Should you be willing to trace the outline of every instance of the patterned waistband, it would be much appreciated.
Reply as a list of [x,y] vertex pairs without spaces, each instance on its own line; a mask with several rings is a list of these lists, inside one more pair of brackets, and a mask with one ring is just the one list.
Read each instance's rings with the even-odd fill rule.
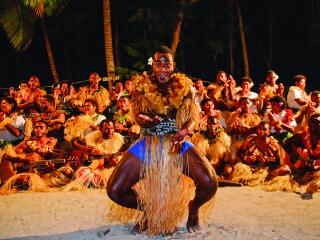
[[151,128],[142,128],[141,130],[141,134],[144,136],[152,135],[153,137],[154,135],[158,136],[170,134],[176,134],[174,133],[178,132],[178,128],[176,127],[175,120],[170,120],[166,121],[163,121],[161,122],[157,125]]

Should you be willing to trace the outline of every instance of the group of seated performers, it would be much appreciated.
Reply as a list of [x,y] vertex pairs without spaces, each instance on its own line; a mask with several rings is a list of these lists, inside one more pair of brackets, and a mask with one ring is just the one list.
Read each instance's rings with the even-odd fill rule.
[[[19,190],[42,189],[60,187],[67,189],[77,189],[85,187],[105,187],[111,170],[116,166],[123,155],[145,130],[140,127],[132,108],[132,102],[136,88],[136,75],[125,81],[114,81],[112,89],[107,90],[101,83],[101,78],[97,72],[91,72],[88,84],[75,87],[65,80],[54,86],[50,94],[41,88],[39,76],[32,75],[28,81],[20,83],[18,89],[11,87],[6,97],[1,99],[0,114],[0,194]],[[266,75],[264,83],[259,86],[258,92],[253,91],[254,80],[247,76],[238,81],[223,71],[218,72],[214,81],[208,82],[198,79],[193,82],[195,101],[199,111],[197,122],[188,138],[210,162],[217,174],[219,182],[227,182],[253,186],[260,185],[266,189],[294,191],[301,186],[306,186],[306,192],[316,193],[320,188],[320,91],[305,92],[307,78],[303,75],[296,75],[288,89],[278,82],[278,75],[271,69]]]

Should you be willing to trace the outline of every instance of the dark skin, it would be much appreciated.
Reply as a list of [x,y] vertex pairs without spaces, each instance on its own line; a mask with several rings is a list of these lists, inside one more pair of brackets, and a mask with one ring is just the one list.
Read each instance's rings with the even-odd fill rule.
[[[9,116],[14,113],[13,112],[12,110],[13,108],[13,104],[8,103],[6,100],[2,100],[1,103],[1,111],[3,112],[0,112],[0,120],[1,122],[4,118],[4,114],[7,114],[5,115]],[[19,137],[22,133],[23,132],[19,129],[13,126],[12,124],[8,123],[7,123],[5,127],[6,127],[8,131],[16,137]]]
[[[199,153],[195,147],[190,147],[183,155],[183,174],[188,175],[194,182],[196,187],[194,199],[189,202],[189,213],[186,225],[188,232],[195,232],[200,229],[199,222],[199,208],[213,197],[217,190],[217,180],[215,172],[213,168],[205,157]],[[137,209],[138,203],[136,193],[132,190],[132,186],[140,180],[140,172],[141,160],[130,152],[126,152],[122,159],[116,167],[109,179],[107,186],[107,193],[110,198],[117,203],[122,206],[130,208]],[[158,86],[158,90],[164,95],[168,94],[168,88],[171,84],[170,80],[170,76],[173,71],[175,64],[172,55],[167,53],[160,53],[156,52],[154,55],[153,68],[154,75],[157,81],[155,82]],[[149,116],[141,113],[136,115],[138,123],[143,127],[150,127],[155,126],[165,118],[165,116]],[[184,139],[190,132],[194,124],[192,120],[188,120],[182,127],[173,137],[173,144],[179,144],[183,143]],[[144,223],[135,227],[134,231],[141,232],[146,229],[147,218]]]
[[[291,161],[293,161],[293,167],[297,169],[299,168],[303,168],[305,165],[305,160],[302,158],[298,158],[297,154],[297,148],[299,147],[306,148],[305,144],[304,143],[304,137],[303,133],[297,133],[293,135],[293,136],[286,140],[284,148],[290,155]],[[316,148],[320,138],[320,114],[314,114],[310,119],[308,124],[309,128],[310,138],[313,151]]]
[[[75,139],[72,143],[75,148],[81,151],[86,154],[86,158],[90,155],[105,155],[93,146],[88,146],[85,141],[79,139]],[[114,131],[115,129],[114,125],[112,121],[107,121],[109,122],[105,122],[99,126],[99,131],[102,133],[103,137],[105,140],[112,139],[114,135]],[[107,162],[111,163],[115,165],[116,164],[116,160],[114,156],[111,154],[106,158],[104,158],[105,162]]]
[[[39,156],[44,157],[46,156],[44,155],[41,156],[42,153],[37,152],[34,150],[30,149],[25,140],[21,142],[15,148],[15,152],[18,154],[26,153],[26,154],[23,158],[19,156],[20,157],[11,157],[7,155],[6,156],[6,160],[8,160],[12,162],[22,163],[26,163],[34,161],[40,160]],[[42,122],[36,122],[34,126],[34,132],[35,134],[34,141],[38,141],[36,142],[41,143],[44,145],[48,143],[48,139],[46,136],[48,129],[46,124]],[[53,169],[55,165],[51,164],[49,167]]]

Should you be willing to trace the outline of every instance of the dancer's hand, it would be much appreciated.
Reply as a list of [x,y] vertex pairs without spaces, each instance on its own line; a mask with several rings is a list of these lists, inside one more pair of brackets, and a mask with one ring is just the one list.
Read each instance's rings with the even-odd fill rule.
[[182,144],[185,140],[186,136],[190,133],[188,129],[183,129],[185,128],[181,129],[175,134],[174,133],[173,140],[173,144]]
[[157,125],[164,119],[157,115],[156,116],[150,117],[148,115],[140,114],[138,116],[138,120],[140,124],[144,127],[153,127]]

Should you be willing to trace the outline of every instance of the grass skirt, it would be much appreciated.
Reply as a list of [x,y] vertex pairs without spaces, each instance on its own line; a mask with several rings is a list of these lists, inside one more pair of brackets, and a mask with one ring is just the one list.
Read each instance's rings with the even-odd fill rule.
[[102,169],[92,169],[88,167],[83,166],[78,169],[74,174],[72,181],[70,181],[67,185],[63,187],[63,191],[67,192],[70,191],[76,190],[77,191],[84,191],[88,190],[89,187],[100,188],[106,188],[106,185],[109,178],[113,169],[106,169],[108,168]]
[[296,192],[300,186],[292,179],[291,175],[277,176],[267,181],[266,179],[269,174],[269,168],[252,168],[245,164],[241,163],[237,163],[234,168],[234,171],[231,180],[237,182],[242,183],[249,186],[253,186],[262,185],[263,189],[269,191],[283,191]]
[[139,200],[139,208],[145,212],[147,220],[147,231],[148,235],[166,234],[174,232],[176,226],[183,216],[185,211],[188,200],[186,189],[184,186],[182,171],[183,163],[181,155],[174,152],[172,148],[172,138],[168,136],[157,137],[159,136],[147,136],[145,160],[142,164],[141,169],[141,180],[135,189],[138,194]]
[[48,186],[44,180],[38,174],[34,173],[21,173],[13,176],[6,181],[0,189],[0,194],[8,194],[18,192],[16,191],[20,190],[35,192],[45,192],[52,191],[52,189],[48,187]]
[[[134,209],[129,209],[113,204],[108,213],[108,217],[121,221],[142,221],[145,216],[147,220],[147,235],[171,234],[176,230],[176,226],[181,222],[182,218],[186,215],[188,208],[188,202],[194,197],[195,187],[193,181],[182,173],[183,166],[182,155],[173,149],[171,136],[147,136],[146,141],[145,160],[141,161],[140,174],[140,181],[132,187],[138,197],[138,211]],[[208,207],[201,207],[201,216],[203,210],[208,210]]]

